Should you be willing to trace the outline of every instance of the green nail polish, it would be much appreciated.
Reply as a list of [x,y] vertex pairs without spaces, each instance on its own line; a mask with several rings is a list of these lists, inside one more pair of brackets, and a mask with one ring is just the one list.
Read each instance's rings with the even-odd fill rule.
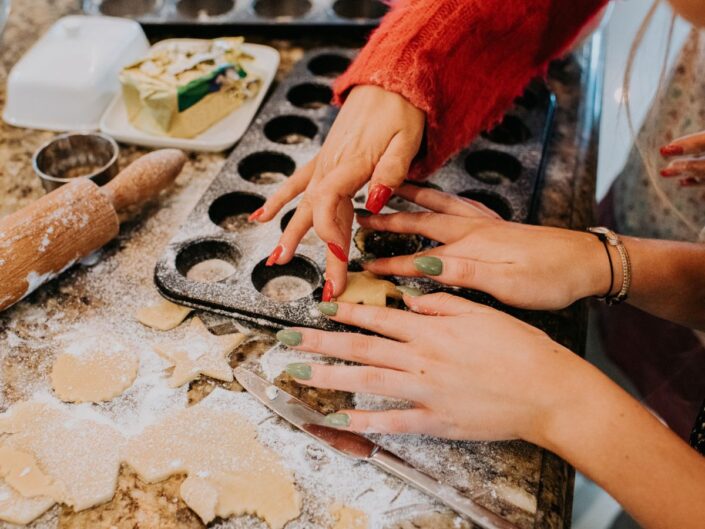
[[312,370],[310,365],[302,363],[293,363],[287,365],[286,370],[287,373],[294,378],[302,380],[309,380],[312,375]]
[[302,335],[300,332],[292,330],[285,329],[277,332],[276,337],[280,342],[288,346],[297,346],[301,344],[302,340]]
[[336,316],[338,309],[338,304],[333,302],[320,302],[318,305],[318,310],[325,315],[330,316]]
[[350,418],[348,414],[342,413],[333,413],[327,415],[324,420],[324,423],[329,426],[338,428],[341,427],[345,427],[349,426],[350,422]]
[[402,286],[396,286],[396,289],[403,294],[406,295],[413,297],[417,297],[422,295],[424,293],[419,289],[414,287]]
[[365,253],[360,259],[360,261],[364,264],[368,264],[376,260],[377,259],[375,255],[370,253]]
[[355,212],[358,217],[361,217],[366,218],[372,216],[372,212],[371,212],[366,209],[361,208],[357,208],[356,207]]
[[437,276],[441,274],[443,270],[443,262],[439,258],[431,256],[422,256],[414,259],[414,265],[417,270],[426,275]]

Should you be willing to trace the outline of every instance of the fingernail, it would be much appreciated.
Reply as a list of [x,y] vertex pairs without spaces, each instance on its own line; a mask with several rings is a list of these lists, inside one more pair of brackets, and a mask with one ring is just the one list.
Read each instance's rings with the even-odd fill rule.
[[248,221],[251,222],[255,221],[263,215],[265,211],[264,208],[261,207],[255,211],[248,217]]
[[366,209],[374,214],[378,214],[386,204],[394,191],[390,187],[380,184],[376,184],[371,188],[366,205]]
[[660,148],[660,154],[665,157],[672,156],[676,156],[684,154],[684,148],[680,146],[674,145],[667,145]]
[[273,265],[277,262],[281,255],[284,249],[285,248],[281,245],[277,245],[267,260],[265,264],[268,267]]
[[414,287],[402,286],[396,286],[396,289],[404,295],[407,295],[413,297],[417,297],[422,295],[424,293],[419,289]]
[[350,415],[343,413],[334,413],[326,415],[324,419],[324,423],[329,426],[337,428],[342,427],[348,427],[350,423]]
[[336,316],[338,309],[338,304],[333,302],[320,302],[318,305],[318,310],[322,313],[328,316]]
[[679,181],[679,185],[682,187],[689,187],[696,186],[700,185],[704,183],[702,179],[694,177],[689,177],[683,179]]
[[367,254],[362,255],[359,261],[363,264],[368,264],[375,261],[377,259],[375,255],[370,253],[365,253]]
[[276,337],[278,341],[288,346],[297,346],[301,344],[302,340],[302,335],[300,332],[293,330],[285,329],[277,332]]
[[358,217],[367,218],[373,215],[374,214],[366,209],[359,208],[355,208],[355,212]]
[[664,177],[670,177],[678,175],[682,172],[681,171],[677,169],[671,168],[665,168],[660,171],[661,176]]
[[431,256],[422,256],[414,259],[414,265],[416,269],[420,272],[424,274],[433,276],[437,276],[441,274],[443,270],[443,262],[439,258]]
[[332,242],[328,242],[327,245],[330,251],[334,254],[336,258],[345,263],[348,263],[348,258],[341,246],[337,244]]
[[312,370],[310,365],[302,363],[292,363],[287,365],[286,369],[286,373],[296,379],[305,380],[311,379],[312,374]]
[[333,298],[334,288],[333,282],[330,280],[326,280],[323,288],[322,297],[322,302],[329,302]]

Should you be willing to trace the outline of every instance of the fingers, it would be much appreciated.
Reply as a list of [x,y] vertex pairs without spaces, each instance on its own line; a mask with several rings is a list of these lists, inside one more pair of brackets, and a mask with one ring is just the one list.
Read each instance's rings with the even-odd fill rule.
[[475,201],[433,189],[409,184],[401,186],[395,194],[409,201],[413,202],[434,212],[465,217],[485,217],[501,219],[498,214],[485,206]]
[[406,433],[422,433],[430,435],[438,435],[443,433],[438,427],[438,421],[434,419],[432,411],[421,408],[380,411],[348,410],[342,410],[337,413],[328,415],[325,420],[326,425],[336,428],[363,433],[397,434]]
[[297,248],[301,240],[312,226],[313,218],[309,204],[303,200],[299,204],[294,214],[290,220],[281,236],[277,245],[267,261],[265,265],[270,266],[275,264],[282,265],[288,263],[294,256]]
[[402,341],[410,341],[419,330],[424,323],[421,316],[400,310],[382,307],[369,306],[345,303],[336,303],[336,311],[334,315],[329,316],[332,320],[366,329],[382,335]]
[[251,215],[249,219],[251,221],[266,222],[272,219],[281,209],[285,205],[295,198],[305,190],[312,177],[317,160],[317,156],[299,169],[293,174],[277,189],[275,193],[266,200],[265,204]]
[[454,316],[472,313],[485,312],[492,309],[483,305],[446,293],[436,293],[417,297],[405,296],[404,299],[406,305],[415,312],[423,314],[441,316]]
[[444,243],[449,243],[457,240],[466,235],[471,226],[465,218],[443,214],[427,212],[400,212],[392,214],[376,215],[367,217],[359,216],[357,220],[361,226],[375,230],[402,233],[419,234],[430,239]]
[[705,182],[705,157],[697,158],[684,158],[672,161],[661,171],[661,175],[666,178],[675,177],[681,177],[680,184],[684,186],[695,185]]
[[412,141],[402,132],[398,132],[391,140],[385,151],[377,163],[370,180],[368,197],[366,208],[374,214],[379,213],[391,197],[394,189],[400,186],[406,178],[413,158],[418,151],[419,145]]
[[352,224],[354,213],[352,202],[348,199],[344,199],[338,205],[335,217],[337,228],[342,234],[342,245],[328,241],[328,250],[326,260],[326,282],[323,293],[323,301],[329,301],[334,297],[340,295],[346,289],[349,250],[351,242]]
[[664,157],[677,156],[688,154],[699,153],[705,151],[705,131],[696,133],[678,138],[667,145],[661,147],[660,152]]
[[[358,393],[376,394],[394,398],[414,401],[418,398],[420,393],[417,382],[414,376],[406,372],[369,366],[349,366],[314,364],[294,364],[287,367],[287,372],[302,384],[319,388]],[[308,370],[301,368],[308,365]]]
[[382,338],[353,332],[329,332],[308,328],[296,328],[284,332],[298,332],[301,336],[299,344],[291,347],[295,349],[313,353],[318,353],[357,363],[400,370],[409,365],[410,352],[405,344]]

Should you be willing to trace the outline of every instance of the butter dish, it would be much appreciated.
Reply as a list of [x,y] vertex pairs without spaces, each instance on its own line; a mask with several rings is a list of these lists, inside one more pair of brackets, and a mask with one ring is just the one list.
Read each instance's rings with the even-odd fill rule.
[[118,74],[124,66],[135,61],[147,52],[149,45],[144,33],[139,24],[131,20],[109,17],[67,16],[57,21],[20,60],[11,70],[7,83],[7,100],[2,117],[6,123],[16,126],[56,131],[75,130],[97,130],[102,114],[119,89]]
[[[279,63],[279,53],[273,47],[258,44],[242,43],[241,51],[253,58],[246,67],[259,79],[259,87],[252,97],[241,100],[235,108],[208,128],[192,137],[172,137],[158,130],[147,131],[137,127],[130,118],[124,92],[118,93],[110,104],[100,120],[100,130],[121,142],[150,147],[171,147],[194,151],[217,152],[225,150],[233,146],[244,134],[256,113],[274,79]],[[198,39],[167,39],[154,45],[149,54],[178,45],[202,42]],[[165,110],[171,113],[171,107],[167,105]]]

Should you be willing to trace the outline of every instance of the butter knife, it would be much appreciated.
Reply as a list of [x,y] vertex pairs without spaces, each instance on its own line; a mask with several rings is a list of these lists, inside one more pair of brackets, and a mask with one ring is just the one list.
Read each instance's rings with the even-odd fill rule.
[[258,375],[242,367],[234,369],[235,377],[240,385],[259,400],[268,408],[284,419],[339,454],[355,459],[369,462],[438,500],[456,512],[484,529],[519,529],[515,525],[461,494],[454,488],[444,484],[413,467],[404,461],[363,436],[356,433],[334,429],[324,425],[324,415],[311,408],[300,400],[277,387]]

